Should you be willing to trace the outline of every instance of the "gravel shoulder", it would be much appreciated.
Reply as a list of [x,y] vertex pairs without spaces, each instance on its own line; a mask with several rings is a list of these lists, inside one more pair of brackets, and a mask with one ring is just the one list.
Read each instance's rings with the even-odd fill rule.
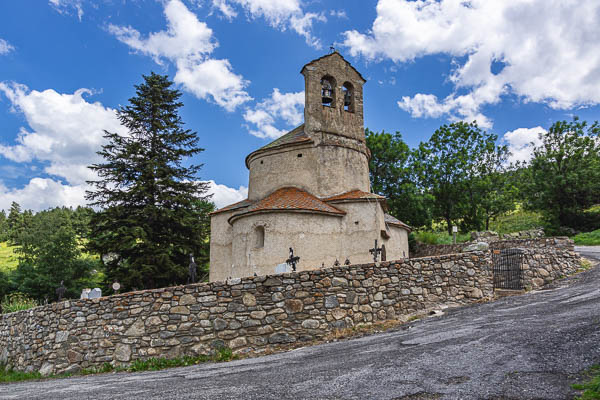
[[[404,325],[392,331],[360,338],[298,349],[290,352],[220,364],[206,364],[157,372],[108,374],[74,378],[0,385],[0,399],[293,399],[558,399],[571,399],[575,393],[569,387],[581,371],[600,361],[600,268],[593,268],[563,280],[549,289],[501,299],[494,302],[453,309],[440,317],[434,317]],[[600,260],[600,246],[575,248],[579,253],[591,259]]]

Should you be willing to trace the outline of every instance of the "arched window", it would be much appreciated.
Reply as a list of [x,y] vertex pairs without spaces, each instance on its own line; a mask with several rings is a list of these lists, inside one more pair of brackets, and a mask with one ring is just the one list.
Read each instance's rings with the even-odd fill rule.
[[255,229],[255,248],[260,248],[264,247],[264,245],[265,231],[264,226],[257,226]]
[[335,85],[336,87],[335,80],[330,76],[324,76],[321,80],[321,89],[322,105],[330,107],[335,105]]
[[352,84],[348,82],[345,82],[342,88],[342,90],[344,97],[344,110],[350,112],[354,112],[354,92]]

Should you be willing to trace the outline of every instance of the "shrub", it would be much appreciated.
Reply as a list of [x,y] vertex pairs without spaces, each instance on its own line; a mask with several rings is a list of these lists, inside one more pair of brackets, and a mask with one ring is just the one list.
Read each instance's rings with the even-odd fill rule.
[[577,245],[600,245],[600,229],[590,232],[577,234],[577,235],[573,237],[573,239]]
[[39,306],[36,300],[30,298],[26,295],[22,293],[18,292],[14,292],[14,293],[4,296],[4,298],[0,304],[0,307],[3,313],[8,313],[30,309]]

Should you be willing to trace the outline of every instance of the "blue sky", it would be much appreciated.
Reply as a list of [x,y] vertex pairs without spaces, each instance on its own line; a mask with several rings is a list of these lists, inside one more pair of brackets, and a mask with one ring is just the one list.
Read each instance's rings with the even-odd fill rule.
[[364,88],[365,126],[376,131],[399,131],[411,147],[427,139],[439,125],[459,120],[475,120],[510,146],[515,160],[528,160],[532,142],[556,120],[569,119],[575,114],[589,121],[600,119],[600,4],[596,1],[533,0],[489,1],[439,0],[163,0],[35,0],[29,1],[5,1],[0,4],[0,209],[7,209],[13,200],[34,211],[55,206],[84,204],[85,180],[94,178],[86,166],[99,160],[95,154],[103,143],[102,130],[121,131],[114,112],[134,94],[133,86],[151,71],[169,75],[183,94],[181,115],[188,128],[197,131],[204,151],[192,162],[204,164],[200,178],[211,182],[215,202],[219,207],[245,198],[248,174],[243,162],[246,155],[303,122],[304,83],[299,69],[306,63],[328,52],[331,44],[362,73],[368,81]]

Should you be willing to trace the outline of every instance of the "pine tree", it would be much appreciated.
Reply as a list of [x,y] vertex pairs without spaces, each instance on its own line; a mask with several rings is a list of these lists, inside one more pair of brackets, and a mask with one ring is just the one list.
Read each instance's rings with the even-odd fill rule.
[[125,136],[105,131],[107,142],[98,153],[104,158],[104,162],[90,166],[98,175],[100,180],[88,182],[96,188],[85,195],[92,205],[101,209],[92,218],[90,247],[103,255],[108,282],[117,279],[125,289],[153,288],[185,282],[190,252],[199,255],[206,240],[206,234],[199,224],[205,212],[200,203],[206,199],[207,184],[199,181],[197,174],[203,165],[183,165],[186,159],[204,151],[197,146],[197,133],[185,128],[177,110],[183,105],[179,100],[181,93],[177,90],[171,89],[172,83],[166,76],[151,73],[142,84],[135,86],[136,96],[129,99],[129,105],[120,108],[118,115],[121,123],[129,132]]

